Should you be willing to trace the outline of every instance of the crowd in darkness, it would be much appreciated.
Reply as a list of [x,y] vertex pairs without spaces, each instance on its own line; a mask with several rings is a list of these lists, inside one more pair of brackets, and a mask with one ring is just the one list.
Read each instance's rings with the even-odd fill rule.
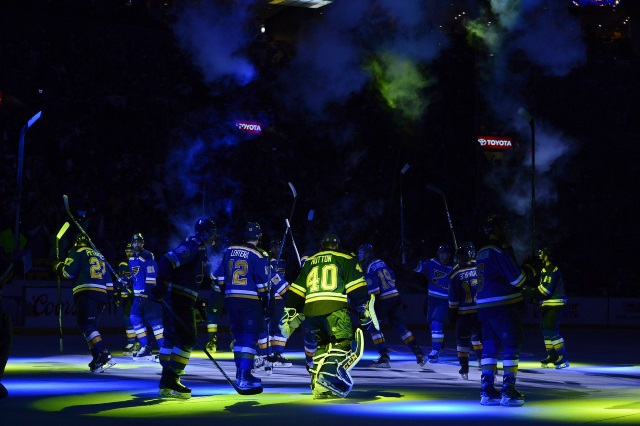
[[112,22],[63,14],[51,16],[50,8],[16,8],[15,14],[3,14],[1,45],[2,55],[0,69],[3,83],[2,128],[2,167],[0,171],[0,191],[3,230],[13,230],[16,204],[17,146],[20,129],[36,111],[43,110],[42,118],[26,133],[21,202],[21,229],[34,258],[53,258],[53,235],[66,219],[61,194],[68,194],[75,213],[108,258],[117,258],[134,229],[143,225],[153,245],[153,239],[166,217],[166,189],[162,181],[165,143],[181,126],[180,119],[198,104],[197,76],[172,42],[170,31],[157,22],[157,28]]
[[[133,16],[125,10],[116,17],[90,11],[102,2],[49,1],[44,8],[39,1],[12,1],[0,15],[0,131],[0,203],[2,243],[6,251],[12,250],[16,203],[17,147],[21,128],[34,113],[42,109],[42,117],[26,134],[22,189],[20,203],[21,231],[34,259],[52,260],[55,255],[54,235],[66,218],[61,195],[68,195],[75,213],[108,259],[116,261],[122,256],[123,248],[133,232],[145,232],[146,246],[161,251],[167,244],[162,238],[173,225],[168,222],[169,209],[180,195],[167,186],[165,165],[168,146],[196,126],[198,112],[211,102],[201,74],[178,47],[163,16]],[[619,199],[628,194],[616,184],[639,167],[628,153],[610,152],[605,156],[592,149],[579,154],[580,167],[573,166],[571,175],[564,176],[556,211],[593,212],[589,217],[581,218],[583,232],[571,227],[569,238],[557,246],[573,294],[638,296],[640,280],[632,269],[618,263],[626,247],[614,242],[628,239],[631,210],[619,206]],[[622,140],[636,137],[632,98],[638,91],[637,54],[623,60],[603,55],[589,69],[576,72],[573,80],[538,79],[539,86],[529,89],[533,105],[558,120],[554,124],[579,138],[597,139],[596,133]],[[278,63],[290,50],[257,43],[253,54],[261,65]],[[450,205],[458,227],[477,228],[477,224],[461,215],[468,200],[451,190]],[[597,231],[610,237],[589,254],[575,249],[592,243],[587,232]],[[451,105],[451,116],[461,114],[461,109],[473,110],[473,105]],[[568,111],[562,101],[573,96],[576,108]],[[398,258],[394,240],[385,253]],[[448,169],[460,159],[452,156],[443,167]],[[556,218],[573,227],[572,217]],[[73,236],[71,231],[63,243],[63,251]],[[598,111],[577,106],[600,105]],[[599,177],[602,170],[609,170],[604,181]],[[448,74],[464,73],[462,66]],[[591,273],[585,265],[595,265]],[[413,202],[409,193],[405,202]]]
[[[9,2],[0,17],[0,77],[2,96],[0,115],[2,161],[0,165],[0,200],[2,243],[6,252],[13,250],[13,235],[17,203],[16,184],[19,134],[23,125],[38,111],[42,110],[42,118],[26,133],[20,212],[21,249],[25,244],[35,261],[55,258],[55,235],[61,224],[69,220],[63,208],[63,194],[68,195],[73,212],[108,259],[116,261],[123,255],[123,249],[133,232],[144,231],[148,247],[165,247],[162,237],[173,231],[167,210],[173,196],[164,179],[167,147],[196,126],[198,111],[205,108],[210,99],[202,77],[177,46],[165,16],[153,16],[139,7],[114,9],[106,6],[101,9],[98,2],[17,2]],[[259,43],[255,47],[257,55],[264,64],[278,63],[288,53],[281,47]],[[75,234],[70,231],[61,243],[63,254]]]

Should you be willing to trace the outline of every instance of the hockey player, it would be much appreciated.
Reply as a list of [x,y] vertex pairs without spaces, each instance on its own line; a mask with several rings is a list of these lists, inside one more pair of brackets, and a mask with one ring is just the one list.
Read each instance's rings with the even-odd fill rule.
[[355,255],[339,249],[340,241],[336,235],[328,234],[322,239],[320,252],[307,258],[298,277],[291,285],[286,304],[285,313],[280,322],[280,327],[284,336],[288,337],[304,321],[305,341],[317,342],[318,346],[314,358],[314,366],[310,369],[311,377],[311,387],[314,398],[326,398],[332,396],[346,397],[354,385],[349,372],[362,357],[363,349],[362,329],[357,329],[355,333],[351,322],[349,305],[356,307],[361,327],[368,328],[372,321],[368,308],[369,297],[362,269]]
[[252,375],[251,371],[254,366],[254,362],[259,334],[265,328],[264,311],[268,306],[267,293],[270,270],[268,253],[257,246],[262,238],[262,230],[258,222],[248,222],[245,228],[245,243],[231,245],[225,250],[222,261],[216,275],[217,281],[225,295],[225,305],[234,342],[233,350],[236,369],[237,387],[244,390],[253,389],[259,394],[262,390],[261,380]]
[[54,269],[57,275],[64,279],[74,280],[73,294],[75,305],[77,323],[91,351],[93,358],[88,367],[92,373],[101,372],[115,365],[109,350],[105,346],[98,328],[100,316],[104,311],[108,297],[112,297],[113,289],[113,283],[106,265],[106,261],[102,254],[90,247],[88,237],[84,234],[78,234],[75,243],[64,262],[54,262]]
[[477,277],[477,271],[474,259],[475,251],[472,244],[464,243],[455,253],[456,266],[452,269],[449,290],[449,320],[456,325],[456,339],[458,359],[461,367],[459,373],[463,379],[467,380],[469,371],[469,356],[472,344],[479,355],[478,361],[481,357],[481,335],[480,324],[477,318],[476,299],[478,282]]
[[268,287],[269,292],[268,303],[268,308],[265,312],[265,329],[260,332],[258,342],[257,353],[254,363],[254,370],[260,371],[263,370],[269,371],[274,367],[291,367],[292,363],[282,355],[287,339],[283,337],[278,327],[279,321],[283,314],[284,310],[284,297],[290,285],[285,278],[285,260],[281,258],[280,247],[281,249],[281,240],[277,239],[273,239],[270,244],[269,254],[270,256],[270,279]]
[[131,282],[131,273],[128,262],[133,256],[134,251],[131,243],[127,243],[125,247],[125,259],[118,264],[118,273],[120,278],[119,282],[115,283],[114,295],[114,299],[117,305],[121,306],[123,310],[123,321],[125,325],[125,330],[127,343],[121,353],[125,356],[131,356],[139,350],[140,346],[136,338],[136,333],[130,318],[130,314],[133,301],[133,290]]
[[219,286],[215,280],[214,280],[212,289],[206,305],[206,315],[207,327],[208,341],[205,348],[210,352],[215,353],[217,350],[217,343],[218,325],[220,317],[222,313],[224,302],[224,297]]
[[148,296],[156,283],[157,273],[157,265],[153,254],[144,248],[144,239],[141,233],[134,233],[130,242],[134,251],[133,255],[129,260],[129,267],[131,272],[134,295],[130,318],[140,345],[140,350],[133,354],[133,361],[148,360],[157,360],[153,355],[148,333],[147,326],[151,327],[158,347],[162,347],[164,334],[160,304],[148,302]]
[[[513,248],[507,239],[508,220],[501,215],[491,214],[484,222],[483,229],[489,240],[476,254],[478,281],[478,289],[476,302],[478,318],[481,323],[484,349],[482,354],[481,397],[481,405],[489,405],[520,406],[524,404],[524,396],[515,388],[520,352],[523,339],[523,329],[521,319],[521,308],[523,304],[521,289],[526,279],[523,269],[517,265]],[[494,388],[494,381],[497,370],[498,353],[502,345],[503,352],[503,368],[504,374],[501,393]]]
[[[375,313],[381,325],[383,320],[387,320],[404,343],[409,347],[416,357],[416,362],[422,367],[426,366],[427,361],[422,351],[419,347],[412,332],[406,327],[402,313],[403,305],[396,284],[396,277],[394,272],[389,268],[385,262],[375,256],[373,246],[369,244],[362,244],[358,250],[358,257],[363,270],[369,294],[375,296]],[[373,341],[380,356],[378,360],[373,363],[373,367],[382,368],[390,368],[390,357],[383,333],[372,325],[369,329]]]
[[191,397],[191,389],[181,383],[179,377],[183,374],[197,340],[197,332],[195,314],[195,305],[200,287],[210,288],[212,281],[212,275],[207,253],[207,246],[214,245],[218,236],[216,223],[210,219],[199,219],[194,226],[195,235],[189,237],[175,248],[162,256],[158,263],[158,281],[151,291],[153,296],[152,301],[162,301],[162,309],[165,337],[160,352],[160,363],[163,367],[159,387],[159,396],[187,399]]
[[542,367],[548,367],[551,363],[558,369],[568,368],[570,364],[567,358],[565,345],[559,329],[560,317],[567,303],[564,284],[561,272],[553,262],[550,248],[546,247],[538,251],[539,258],[544,265],[541,270],[539,284],[537,288],[541,317],[540,324],[544,339],[545,348],[547,353],[547,357],[541,361]]
[[293,365],[284,355],[284,350],[288,339],[283,336],[278,326],[280,320],[284,314],[285,302],[290,283],[285,279],[286,269],[286,261],[282,257],[280,252],[282,241],[278,239],[271,240],[270,249],[271,280],[270,285],[271,290],[270,303],[270,317],[268,329],[269,333],[269,355],[267,359],[273,367],[287,368]]
[[420,261],[414,271],[425,275],[428,281],[428,294],[425,302],[426,320],[430,327],[432,344],[432,349],[428,356],[428,362],[433,363],[437,363],[444,350],[444,325],[448,318],[448,294],[450,275],[452,268],[452,251],[449,245],[441,245],[437,251],[437,258],[432,258],[424,261]]

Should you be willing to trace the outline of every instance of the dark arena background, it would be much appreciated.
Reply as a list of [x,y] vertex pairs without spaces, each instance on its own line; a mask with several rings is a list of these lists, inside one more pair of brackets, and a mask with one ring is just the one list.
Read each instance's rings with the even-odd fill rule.
[[[400,422],[472,423],[640,424],[639,370],[640,278],[633,257],[639,240],[637,182],[640,160],[640,61],[639,0],[181,0],[3,0],[0,4],[0,198],[1,284],[0,378],[10,395],[0,401],[0,425],[53,420],[62,424],[220,422],[224,424],[275,423],[326,424],[334,421],[374,424]],[[365,356],[353,371],[354,391],[344,400],[313,401],[298,331],[285,349],[294,366],[261,376],[266,392],[252,397],[237,395],[202,351],[195,350],[183,381],[194,388],[191,401],[157,398],[158,364],[135,363],[118,352],[125,341],[120,309],[110,305],[101,325],[117,364],[102,374],[88,373],[89,356],[76,324],[70,282],[63,282],[60,294],[51,268],[57,249],[64,258],[77,231],[73,225],[57,244],[56,233],[68,218],[62,199],[67,194],[73,213],[114,268],[124,257],[124,247],[135,231],[145,235],[145,247],[159,257],[191,233],[198,218],[214,218],[222,238],[210,253],[215,263],[227,245],[240,240],[246,221],[258,221],[264,230],[263,247],[284,234],[292,203],[292,185],[297,192],[290,233],[283,252],[289,281],[299,274],[296,252],[316,251],[323,233],[337,233],[348,251],[369,242],[396,273],[409,324],[422,348],[428,351],[431,338],[422,311],[427,283],[411,271],[418,260],[434,256],[440,244],[482,243],[481,223],[488,213],[500,212],[510,219],[510,237],[520,261],[547,245],[564,276],[569,304],[561,323],[572,365],[567,370],[542,369],[537,361],[545,355],[537,308],[529,303],[525,312],[526,338],[518,381],[527,405],[517,408],[479,406],[480,371],[471,371],[468,382],[459,377],[452,325],[445,329],[445,357],[423,370],[389,329],[393,368],[382,371],[368,367],[377,356],[368,335]],[[228,374],[234,373],[227,322],[222,321],[218,360]],[[60,320],[65,348],[58,347]]]

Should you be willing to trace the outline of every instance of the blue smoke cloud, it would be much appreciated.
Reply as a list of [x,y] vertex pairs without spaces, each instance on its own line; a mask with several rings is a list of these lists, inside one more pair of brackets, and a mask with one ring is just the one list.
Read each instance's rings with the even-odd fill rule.
[[[514,112],[528,104],[524,90],[530,77],[528,68],[537,67],[545,75],[553,77],[564,77],[572,70],[586,62],[586,48],[581,39],[579,22],[568,13],[565,3],[549,0],[491,0],[483,18],[478,21],[486,30],[482,33],[490,55],[485,58],[481,65],[480,87],[491,108],[496,119],[506,127],[515,129],[518,138],[525,145],[530,144],[530,126]],[[512,242],[519,256],[529,255],[532,234],[530,222],[531,210],[531,158],[529,150],[519,167],[497,168],[485,177],[485,183],[496,191],[505,207],[513,213]],[[571,156],[578,145],[570,136],[564,135],[545,121],[544,112],[539,113],[533,112],[536,128],[536,213],[553,205],[557,200],[556,180],[565,171],[559,166],[563,159]],[[525,62],[529,64],[525,71],[517,72],[509,65],[512,57],[523,54]],[[555,224],[552,218],[546,217],[536,238],[546,230],[551,238]]]
[[212,83],[224,78],[228,78],[243,86],[253,81],[256,75],[256,71],[252,63],[243,52],[252,40],[251,34],[244,29],[250,24],[252,19],[251,8],[256,2],[255,0],[236,0],[233,5],[209,0],[203,0],[196,5],[192,4],[184,8],[173,26],[173,30],[182,48],[192,56],[194,64],[200,68],[207,82]]
[[[186,236],[193,234],[193,226],[199,218],[210,217],[226,223],[230,222],[241,192],[240,179],[227,171],[224,166],[229,160],[229,156],[233,155],[234,148],[254,137],[235,130],[234,121],[238,116],[232,112],[224,114],[212,109],[199,112],[190,117],[190,131],[180,129],[175,131],[173,136],[174,142],[166,161],[166,171],[165,180],[170,192],[174,197],[173,204],[181,206],[181,210],[171,211],[171,220],[177,232],[171,240],[174,246]],[[219,227],[226,226],[219,223]]]
[[560,77],[565,76],[573,69],[586,63],[586,47],[582,41],[581,27],[578,21],[574,16],[570,15],[564,2],[540,0],[525,0],[522,15],[513,31],[514,39],[512,48],[522,50],[531,62],[541,67],[545,74]]
[[[436,59],[450,42],[439,28],[453,7],[438,0],[349,0],[335,2],[325,8],[322,19],[303,31],[296,47],[296,53],[286,69],[280,71],[280,94],[285,107],[297,112],[301,108],[311,111],[309,120],[323,120],[327,105],[344,103],[371,82],[372,75],[364,69],[366,57],[387,55],[423,64]],[[477,15],[490,56],[481,64],[480,87],[497,120],[507,127],[515,128],[521,140],[528,141],[528,125],[514,114],[519,108],[528,104],[522,89],[526,87],[528,75],[511,71],[508,63],[514,54],[522,54],[528,63],[540,68],[547,76],[562,77],[585,62],[586,50],[580,38],[579,24],[557,0],[490,0],[488,9]],[[233,6],[223,7],[220,2],[204,1],[197,7],[184,9],[174,29],[181,46],[190,54],[210,85],[231,80],[245,86],[256,78],[256,70],[243,53],[255,34],[245,31],[251,18],[249,11],[256,1],[237,0]],[[201,123],[200,135],[183,136],[168,160],[168,172],[174,174],[173,183],[188,198],[195,199],[216,187],[216,204],[202,202],[185,215],[184,222],[189,229],[202,211],[216,212],[231,219],[242,189],[237,179],[217,172],[224,162],[223,147],[232,147],[243,141],[225,126],[214,126],[214,122],[227,123],[231,118],[212,115]],[[538,137],[537,144],[538,196],[541,204],[554,202],[554,177],[563,171],[557,168],[560,158],[570,155],[576,143],[544,122],[544,116],[537,116]],[[333,207],[327,228],[345,236],[367,227],[370,219],[382,216],[384,207],[378,200],[366,200],[353,191],[344,191]],[[496,170],[485,181],[500,193],[503,200],[524,223],[530,201],[530,180],[526,157],[514,176],[504,176],[505,170]],[[332,144],[343,152],[345,169],[355,170],[366,159],[366,153],[348,148],[358,131],[351,122],[325,129]],[[470,13],[475,12],[479,2],[471,0],[455,4]],[[521,241],[513,241],[517,247],[528,247],[525,235]],[[506,191],[502,190],[505,179],[512,182]],[[352,213],[356,208],[360,212],[356,222]],[[348,183],[349,175],[337,177]],[[318,210],[319,217],[326,213]]]

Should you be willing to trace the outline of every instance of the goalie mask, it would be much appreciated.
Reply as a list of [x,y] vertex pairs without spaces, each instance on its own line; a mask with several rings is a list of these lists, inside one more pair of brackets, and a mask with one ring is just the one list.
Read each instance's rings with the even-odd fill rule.
[[323,237],[323,238],[321,242],[321,248],[324,249],[338,249],[340,245],[340,240],[337,235],[333,234],[328,234]]

